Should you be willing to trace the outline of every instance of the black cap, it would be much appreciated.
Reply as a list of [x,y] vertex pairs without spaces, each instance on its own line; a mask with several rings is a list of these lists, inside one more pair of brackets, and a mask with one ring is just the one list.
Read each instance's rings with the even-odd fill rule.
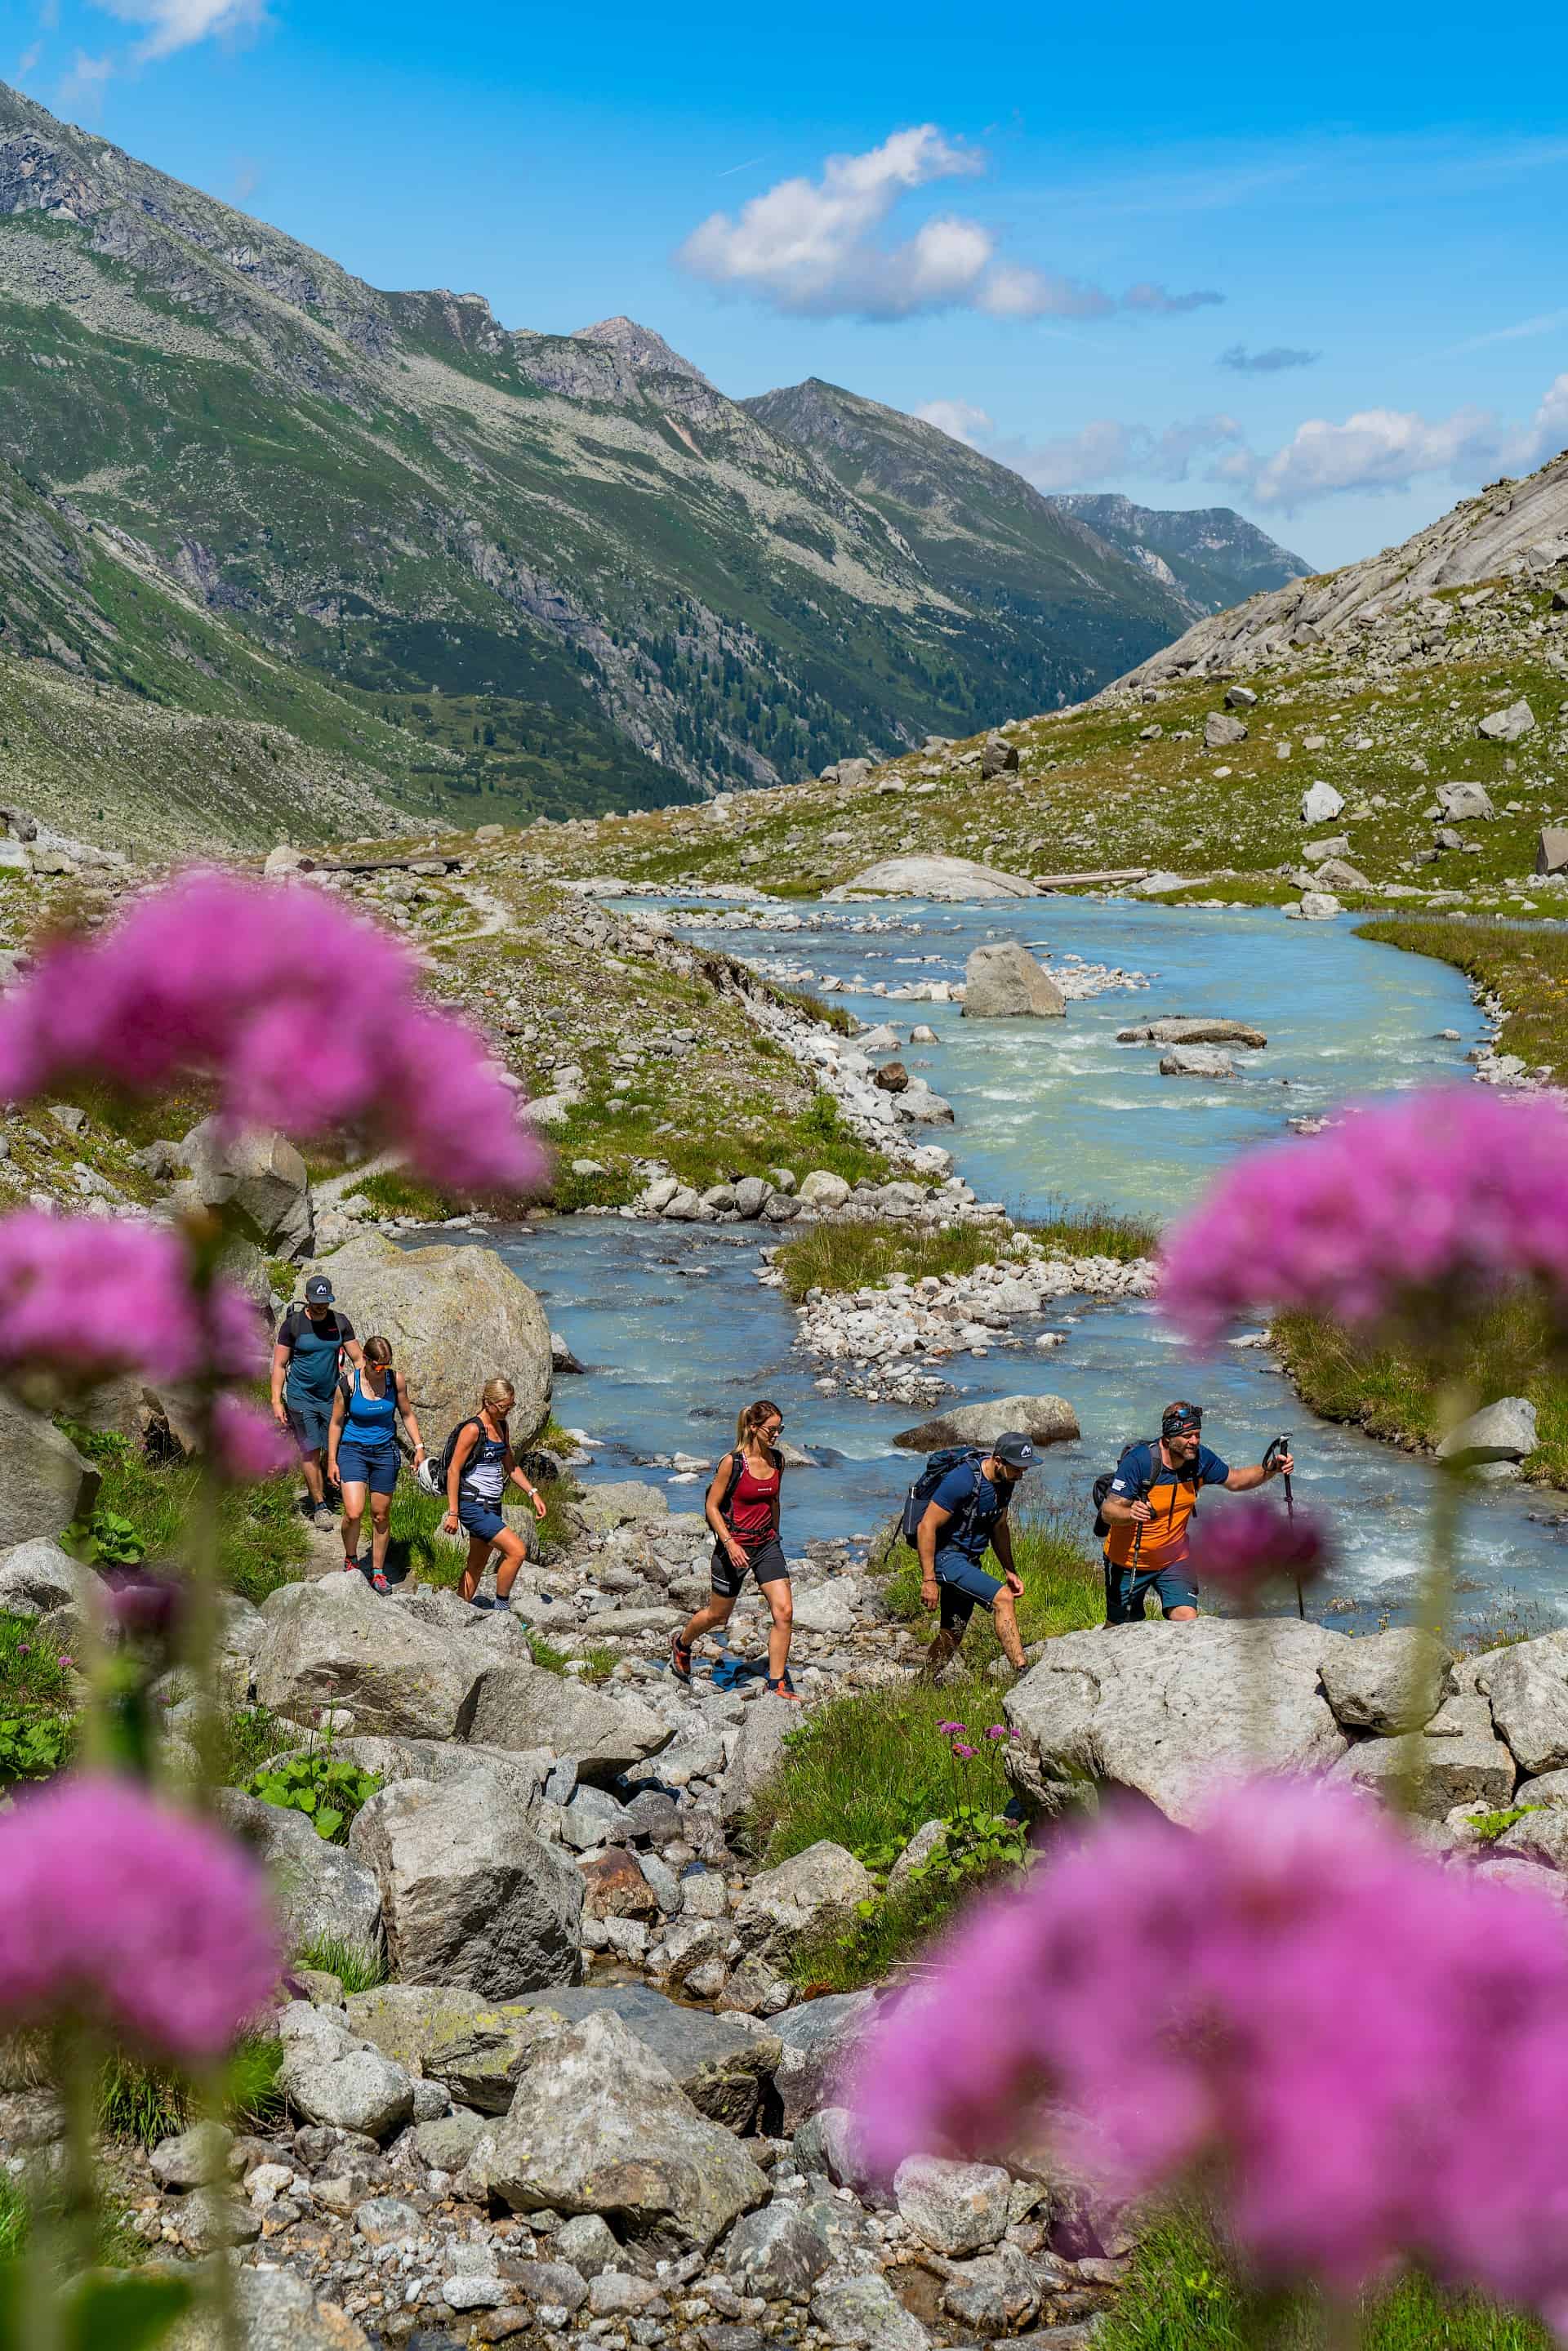
[[1187,1401],[1176,1401],[1166,1406],[1162,1416],[1162,1437],[1168,1437],[1175,1434],[1195,1433],[1202,1427],[1202,1407]]
[[991,1447],[992,1456],[1007,1467],[1021,1471],[1031,1468],[1038,1458],[1036,1446],[1024,1434],[1014,1431],[1005,1433],[997,1438]]
[[309,1278],[305,1284],[304,1297],[308,1304],[324,1304],[332,1302],[334,1295],[332,1285],[325,1275],[318,1274]]

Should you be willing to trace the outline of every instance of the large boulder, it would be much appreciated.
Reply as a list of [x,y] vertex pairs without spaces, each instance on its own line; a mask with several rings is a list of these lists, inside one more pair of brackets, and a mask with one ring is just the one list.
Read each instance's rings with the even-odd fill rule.
[[1169,1048],[1160,1058],[1158,1069],[1160,1075],[1211,1080],[1228,1080],[1236,1077],[1236,1067],[1228,1055],[1216,1048],[1197,1045],[1177,1045]]
[[1081,1433],[1074,1409],[1060,1395],[1011,1395],[988,1403],[958,1406],[896,1435],[893,1441],[902,1448],[925,1453],[948,1446],[987,1444],[1006,1432],[1022,1433],[1039,1447],[1075,1439]]
[[1436,796],[1443,816],[1451,823],[1489,820],[1495,817],[1495,809],[1490,798],[1483,787],[1469,779],[1438,785]]
[[406,2069],[372,2050],[351,2050],[340,2056],[287,2060],[282,2076],[289,2103],[307,2121],[378,2139],[390,2137],[413,2118],[413,2083]]
[[744,2216],[736,2223],[724,2246],[725,2267],[733,2283],[744,2294],[758,2294],[768,2301],[804,2300],[816,2281],[829,2266],[832,2255],[826,2237],[804,2210],[780,2200]]
[[89,1516],[99,1486],[99,1475],[47,1416],[28,1408],[6,1392],[0,1391],[0,1456],[5,1462],[5,1475],[0,1481],[0,1552],[41,1537],[56,1538],[75,1518]]
[[376,1877],[343,1848],[322,1839],[307,1815],[273,1805],[230,1787],[217,1791],[216,1806],[223,1823],[267,1866],[277,1907],[290,1953],[298,1955],[312,1943],[325,1939],[342,1941],[378,1955],[382,1945],[382,1897]]
[[1514,1645],[1481,1660],[1475,1676],[1478,1690],[1490,1698],[1495,1728],[1525,1773],[1533,1777],[1568,1765],[1568,1629]]
[[962,1018],[1063,1017],[1067,1002],[1060,988],[1032,955],[1018,941],[986,943],[973,950],[967,962]]
[[800,1726],[800,1710],[787,1699],[764,1695],[748,1704],[740,1731],[725,1768],[719,1790],[720,1814],[728,1823],[747,1812],[762,1786],[782,1761],[786,1739]]
[[1496,1461],[1520,1462],[1535,1450],[1538,1440],[1537,1407],[1525,1397],[1503,1397],[1473,1413],[1446,1435],[1437,1447],[1437,1458],[1454,1460],[1466,1467]]
[[1537,723],[1529,701],[1521,698],[1505,707],[1483,716],[1478,723],[1477,733],[1482,739],[1507,744],[1514,742],[1535,730]]
[[[337,2304],[318,2300],[309,2284],[291,2269],[237,2267],[233,2281],[238,2342],[244,2351],[369,2351],[368,2339],[358,2324]],[[229,2351],[230,2336],[222,2314],[208,2304],[178,2325],[165,2339],[165,2351]]]
[[371,1734],[339,1737],[334,1750],[378,1777],[386,1787],[401,1781],[418,1780],[466,1790],[471,1801],[500,1809],[525,1823],[532,1821],[541,1801],[543,1786],[555,1760],[546,1749],[517,1752],[444,1740],[388,1737]]
[[489,2192],[517,2211],[598,2212],[624,2241],[638,2243],[651,2258],[710,2250],[737,2217],[766,2200],[768,2184],[732,2132],[700,2114],[666,2068],[617,2015],[600,2011],[560,2032],[524,2077],[486,2162]]
[[963,903],[978,900],[1030,898],[1038,893],[1035,882],[965,858],[937,855],[905,855],[884,859],[863,870],[852,880],[824,893],[831,902],[854,895],[917,897],[943,903]]
[[225,1208],[243,1237],[271,1256],[298,1260],[309,1256],[314,1245],[314,1226],[308,1171],[301,1155],[280,1131],[255,1129],[225,1132],[214,1120],[206,1120],[191,1131],[182,1147],[195,1195],[204,1207]]
[[1540,830],[1533,871],[1539,877],[1555,874],[1568,868],[1568,828],[1546,827]]
[[765,1956],[783,1959],[798,1937],[810,1931],[827,1915],[875,1896],[876,1883],[863,1865],[842,1846],[823,1838],[774,1868],[760,1872],[751,1879],[734,1914],[735,1929],[747,1944]]
[[777,2019],[763,2026],[748,2017],[713,2012],[673,2001],[648,1986],[634,1984],[550,1989],[540,1997],[549,2008],[574,2022],[599,2012],[616,2016],[662,2064],[701,2115],[743,2134],[755,2121],[765,2084],[779,2065],[782,2053]]
[[350,1850],[380,1885],[389,1953],[394,1972],[405,1981],[465,1988],[498,2000],[571,1979],[577,1973],[583,1881],[574,1866],[510,1815],[463,1789],[406,1780],[382,1791],[361,1810],[350,1831]]
[[550,1749],[556,1756],[575,1757],[581,1780],[601,1783],[615,1778],[657,1753],[673,1737],[672,1729],[638,1699],[607,1695],[573,1678],[530,1665],[507,1663],[489,1667],[480,1675],[462,1712],[458,1735],[466,1740],[504,1749]]
[[47,1616],[61,1610],[86,1611],[102,1593],[101,1580],[93,1570],[79,1563],[53,1541],[41,1537],[19,1543],[0,1558],[0,1610],[20,1614]]
[[860,2039],[874,2007],[874,1995],[868,1991],[841,1994],[831,1994],[803,2002],[771,2020],[770,2028],[781,2043],[781,2054],[773,2076],[774,2128],[779,2136],[790,2137],[810,2114],[839,2100],[847,2085],[858,2051]]
[[1302,795],[1300,811],[1301,822],[1311,826],[1331,821],[1341,813],[1345,805],[1343,796],[1333,787],[1320,779],[1311,784]]
[[1333,1774],[1425,1818],[1440,1821],[1457,1807],[1477,1802],[1497,1809],[1510,1802],[1517,1776],[1513,1757],[1495,1731],[1486,1700],[1474,1695],[1449,1698],[1425,1729],[1407,1740],[1375,1736],[1358,1741],[1333,1766]]
[[1228,1044],[1257,1050],[1267,1046],[1267,1035],[1253,1025],[1236,1019],[1194,1016],[1163,1016],[1117,1031],[1118,1043],[1154,1043],[1176,1045]]
[[1249,730],[1243,720],[1230,714],[1218,711],[1207,714],[1205,720],[1204,739],[1206,747],[1212,749],[1235,747],[1248,739]]
[[1416,1628],[1391,1628],[1377,1635],[1352,1639],[1323,1656],[1321,1667],[1323,1688],[1338,1722],[1346,1729],[1364,1729],[1388,1736],[1418,1729],[1430,1720],[1444,1698],[1455,1686],[1446,1650],[1434,1637]]
[[478,1675],[480,1663],[458,1639],[379,1599],[361,1575],[336,1574],[281,1587],[262,1604],[265,1630],[255,1661],[256,1696],[270,1710],[303,1724],[321,1708],[341,1706],[351,1710],[359,1729],[450,1740]]
[[444,2084],[460,2105],[491,2116],[506,2114],[523,2074],[562,2027],[562,2020],[550,2001],[494,2002],[469,1990],[394,1983],[350,1997],[346,2006],[350,2031],[408,2070]]
[[1011,2182],[1008,2170],[998,2166],[946,2159],[916,2154],[904,2158],[892,2183],[900,2217],[920,2241],[936,2252],[952,2258],[980,2252],[998,2242],[1009,2224]]
[[1008,1721],[1020,1736],[1005,1750],[1006,1769],[1027,1802],[1038,1811],[1053,1812],[1081,1797],[1084,1783],[1135,1791],[1180,1824],[1191,1822],[1228,1773],[1295,1768],[1322,1771],[1345,1752],[1348,1743],[1322,1691],[1322,1659],[1347,1645],[1346,1636],[1296,1619],[1200,1619],[1184,1624],[1152,1622],[1074,1633],[1048,1643],[1044,1656],[1008,1691],[1003,1702]]
[[375,1332],[390,1339],[434,1451],[452,1426],[474,1413],[486,1380],[505,1376],[517,1389],[510,1432],[519,1447],[534,1438],[548,1418],[552,1384],[552,1353],[548,1319],[538,1298],[494,1249],[480,1246],[436,1245],[403,1249],[378,1232],[365,1232],[334,1253],[327,1266],[338,1301],[361,1339]]

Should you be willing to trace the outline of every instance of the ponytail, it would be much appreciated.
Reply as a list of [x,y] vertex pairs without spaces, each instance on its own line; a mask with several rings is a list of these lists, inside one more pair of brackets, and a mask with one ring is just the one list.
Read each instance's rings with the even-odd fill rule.
[[745,1407],[738,1416],[737,1426],[736,1448],[742,1451],[758,1429],[771,1420],[782,1417],[779,1407],[768,1400],[758,1400]]

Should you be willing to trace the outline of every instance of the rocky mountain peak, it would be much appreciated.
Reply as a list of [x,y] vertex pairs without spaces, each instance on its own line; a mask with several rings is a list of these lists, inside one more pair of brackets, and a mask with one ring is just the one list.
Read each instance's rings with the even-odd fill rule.
[[674,350],[663,337],[624,315],[617,315],[575,331],[572,340],[598,344],[612,350],[629,368],[639,373],[674,373],[710,387],[708,379],[694,364]]

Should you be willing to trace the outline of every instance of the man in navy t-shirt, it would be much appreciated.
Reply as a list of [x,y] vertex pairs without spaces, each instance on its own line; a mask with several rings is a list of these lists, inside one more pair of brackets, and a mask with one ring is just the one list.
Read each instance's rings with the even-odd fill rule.
[[[1014,1670],[1022,1671],[1026,1660],[1018,1629],[1015,1603],[1024,1588],[1013,1564],[1008,1511],[1014,1488],[1038,1458],[1034,1445],[1020,1433],[1006,1432],[978,1462],[960,1462],[946,1472],[933,1492],[915,1532],[922,1573],[922,1605],[939,1612],[939,1629],[929,1651],[922,1677],[934,1680],[958,1650],[977,1602],[991,1608],[999,1643]],[[1004,1577],[994,1577],[979,1565],[988,1546],[995,1552]]]
[[348,1317],[334,1310],[332,1284],[325,1275],[314,1275],[306,1282],[304,1305],[291,1307],[279,1325],[274,1348],[271,1393],[274,1417],[293,1435],[300,1458],[303,1477],[317,1524],[330,1528],[338,1522],[327,1504],[322,1467],[341,1359],[362,1366],[362,1353]]

